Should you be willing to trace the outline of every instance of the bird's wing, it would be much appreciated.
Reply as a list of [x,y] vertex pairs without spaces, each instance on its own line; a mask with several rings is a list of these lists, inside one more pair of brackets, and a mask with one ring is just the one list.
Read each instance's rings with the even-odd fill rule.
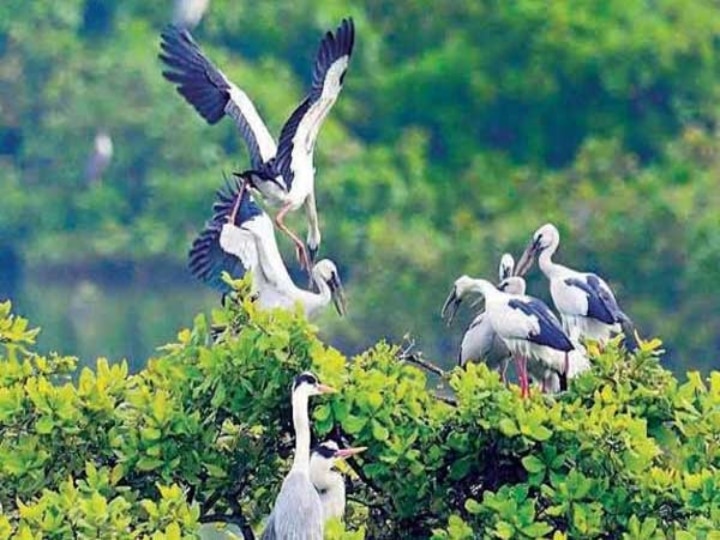
[[170,69],[163,72],[163,77],[177,85],[177,90],[209,124],[214,124],[226,115],[230,116],[234,121],[249,150],[252,167],[257,168],[275,156],[277,148],[275,142],[253,104],[246,94],[229,80],[204,54],[187,30],[171,25],[166,28],[161,35],[161,43],[162,53],[158,56]]
[[235,186],[229,185],[217,192],[217,199],[213,207],[213,216],[193,243],[189,253],[189,267],[192,274],[197,278],[223,293],[230,293],[231,287],[222,280],[222,274],[225,270],[234,278],[242,278],[247,271],[255,271],[258,267],[259,256],[254,235],[246,229],[256,220],[267,216],[257,205],[248,190],[244,191],[238,208],[233,226],[225,227],[235,204],[239,188],[237,184]]
[[273,511],[274,531],[278,538],[294,538],[308,540],[323,540],[323,524],[322,503],[315,488],[306,475],[291,471],[284,481],[280,493],[277,497]]
[[295,172],[293,164],[299,160],[311,158],[320,126],[338,97],[343,85],[344,78],[352,52],[354,43],[354,25],[352,19],[344,19],[334,34],[328,31],[321,42],[314,65],[311,90],[304,100],[293,112],[282,128],[278,144],[276,167],[290,191]]
[[510,299],[508,305],[511,309],[520,311],[528,317],[536,319],[538,325],[523,336],[512,336],[515,337],[523,337],[534,343],[550,347],[557,350],[568,351],[573,350],[573,346],[567,335],[564,332],[558,320],[546,304],[539,300],[531,297],[524,296]]
[[277,536],[275,532],[274,525],[274,512],[272,512],[268,518],[266,522],[265,528],[262,533],[260,539],[263,540],[276,540]]
[[618,321],[617,315],[620,310],[612,294],[606,285],[603,287],[598,277],[593,274],[586,274],[581,277],[568,278],[564,281],[566,285],[579,289],[584,292],[587,298],[587,316],[607,324],[612,324]]

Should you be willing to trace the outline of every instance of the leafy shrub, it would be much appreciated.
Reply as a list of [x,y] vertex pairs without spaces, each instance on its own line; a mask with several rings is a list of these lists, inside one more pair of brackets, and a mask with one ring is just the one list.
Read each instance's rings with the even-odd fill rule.
[[507,388],[483,365],[470,365],[443,378],[455,398],[437,399],[447,388],[429,390],[425,372],[401,360],[397,348],[383,342],[351,361],[316,339],[316,330],[299,313],[259,312],[250,301],[236,301],[212,314],[211,322],[201,315],[138,374],[129,375],[125,364],[112,365],[100,358],[95,369],[76,370],[74,358],[37,355],[31,348],[38,332],[10,313],[10,303],[0,304],[0,504],[0,535],[27,538],[105,537],[126,538],[192,537],[201,519],[228,513],[247,530],[259,531],[287,470],[293,445],[289,393],[292,376],[302,369],[314,369],[322,380],[341,389],[334,397],[314,403],[314,429],[318,437],[343,437],[350,443],[369,447],[360,460],[350,463],[355,476],[348,512],[348,530],[336,523],[327,531],[331,538],[595,538],[704,538],[720,527],[720,372],[705,380],[693,372],[682,385],[658,364],[659,342],[644,342],[639,352],[630,357],[614,343],[594,356],[594,369],[574,381],[569,391],[557,397],[537,393],[523,401],[514,386]]

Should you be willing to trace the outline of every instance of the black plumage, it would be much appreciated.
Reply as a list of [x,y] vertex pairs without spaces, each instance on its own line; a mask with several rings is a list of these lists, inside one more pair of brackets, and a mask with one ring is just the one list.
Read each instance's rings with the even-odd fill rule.
[[568,352],[575,349],[570,340],[563,330],[558,320],[544,303],[538,299],[530,298],[512,298],[508,303],[509,307],[522,311],[526,315],[537,319],[539,326],[539,332],[531,334],[525,337],[529,341],[536,344],[546,346],[562,352]]

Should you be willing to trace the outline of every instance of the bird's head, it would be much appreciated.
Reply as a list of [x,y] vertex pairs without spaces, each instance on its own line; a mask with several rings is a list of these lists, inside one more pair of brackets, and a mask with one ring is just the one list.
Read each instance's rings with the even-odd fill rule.
[[310,461],[310,474],[312,482],[318,487],[322,487],[322,478],[331,472],[333,467],[337,461],[360,453],[366,450],[368,447],[356,447],[340,448],[338,444],[333,440],[329,440],[319,444],[312,449]]
[[336,392],[335,389],[327,385],[320,383],[317,377],[311,372],[307,371],[295,376],[293,384],[293,394],[311,396]]
[[526,248],[517,264],[515,274],[519,276],[524,276],[529,271],[533,264],[536,256],[546,249],[556,247],[559,243],[560,238],[558,229],[552,223],[547,223],[536,230],[530,242]]
[[445,302],[441,311],[441,316],[447,319],[447,324],[450,325],[458,309],[460,304],[464,298],[471,294],[482,294],[486,286],[491,284],[485,280],[473,279],[466,275],[463,275],[455,281],[452,289]]
[[500,262],[499,271],[499,280],[501,281],[513,275],[513,273],[515,266],[515,262],[513,256],[509,253],[503,254]]
[[336,265],[328,259],[323,259],[315,264],[312,271],[312,277],[319,287],[321,283],[325,283],[328,287],[330,291],[332,300],[340,316],[345,316],[347,312],[347,302],[342,283]]
[[498,290],[505,292],[509,294],[520,295],[524,295],[526,290],[526,283],[523,277],[515,276],[511,276],[502,280],[497,286]]

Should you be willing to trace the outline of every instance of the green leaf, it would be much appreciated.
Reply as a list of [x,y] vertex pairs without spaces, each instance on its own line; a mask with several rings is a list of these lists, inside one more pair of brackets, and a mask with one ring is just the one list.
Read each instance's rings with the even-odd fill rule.
[[514,421],[508,418],[504,418],[499,421],[498,425],[500,430],[503,435],[510,437],[517,435],[519,432],[517,425]]
[[524,467],[529,473],[534,474],[544,471],[546,467],[544,463],[540,459],[533,455],[529,455],[524,457],[521,461]]
[[43,416],[36,421],[35,428],[39,434],[50,434],[53,430],[54,424],[53,419],[49,416]]
[[372,420],[372,429],[373,437],[377,440],[382,442],[388,439],[389,435],[389,430],[383,426],[376,420]]
[[364,428],[367,423],[367,418],[352,415],[348,415],[344,422],[343,421],[343,426],[348,433],[353,435],[357,434]]

